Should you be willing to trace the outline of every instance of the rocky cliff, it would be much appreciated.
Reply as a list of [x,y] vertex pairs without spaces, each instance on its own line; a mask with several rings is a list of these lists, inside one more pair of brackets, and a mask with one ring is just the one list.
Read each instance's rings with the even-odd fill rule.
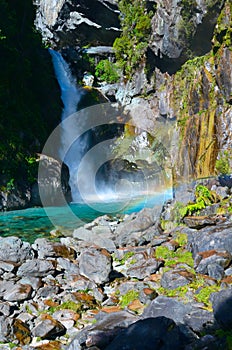
[[45,41],[53,42],[51,43],[59,48],[63,48],[66,46],[73,46],[98,45],[112,44],[115,38],[118,34],[119,28],[118,12],[116,4],[116,1],[106,0],[89,0],[85,1],[81,0],[75,0],[71,1],[61,0],[57,1],[51,0],[36,0],[35,4],[37,7],[37,15],[35,24],[41,31]]
[[[132,115],[133,123],[141,123],[141,118],[137,115],[143,110],[142,126],[152,133],[155,119],[162,117],[168,120],[176,120],[175,145],[172,157],[173,174],[176,181],[180,181],[184,178],[193,178],[213,175],[216,171],[216,164],[219,158],[228,157],[227,151],[231,149],[231,59],[231,2],[222,0],[214,1],[203,0],[161,1],[146,1],[147,12],[152,9],[151,30],[146,53],[146,58],[138,64],[136,70],[127,81],[122,79],[120,83],[105,86],[102,90],[104,94],[127,106]],[[69,48],[68,52],[72,52],[87,44],[95,46],[100,45],[111,45],[116,36],[120,35],[119,12],[117,8],[118,1],[63,1],[57,3],[54,8],[54,1],[37,1],[37,15],[36,24],[50,44],[60,49]],[[68,54],[75,71],[75,60],[77,56]],[[140,105],[139,112],[136,106]]]

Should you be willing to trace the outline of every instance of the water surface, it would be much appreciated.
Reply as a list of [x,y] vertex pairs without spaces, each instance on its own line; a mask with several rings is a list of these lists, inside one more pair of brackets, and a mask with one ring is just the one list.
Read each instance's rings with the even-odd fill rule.
[[163,203],[172,196],[171,190],[165,191],[167,192],[154,194],[150,196],[138,196],[134,198],[118,200],[109,199],[103,202],[99,203],[92,202],[87,204],[83,203],[72,203],[68,206],[62,207],[39,208],[39,207],[0,213],[0,236],[9,236],[14,235],[32,243],[36,238],[41,237],[51,238],[50,231],[56,228],[62,231],[71,231],[80,226],[95,219],[97,217],[107,214],[113,217],[119,214],[129,214],[133,212],[137,212],[145,207],[150,208]]

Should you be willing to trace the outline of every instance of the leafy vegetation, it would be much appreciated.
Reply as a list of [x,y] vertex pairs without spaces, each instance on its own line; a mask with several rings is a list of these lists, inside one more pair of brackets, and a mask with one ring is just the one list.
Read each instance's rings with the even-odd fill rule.
[[180,248],[175,251],[171,251],[168,247],[162,246],[158,246],[156,249],[155,253],[155,257],[158,259],[162,259],[166,262],[164,262],[165,267],[170,267],[179,263],[180,263],[186,264],[193,268],[194,264],[194,263],[192,255],[189,251],[185,251],[184,249]]
[[215,334],[220,338],[226,338],[227,346],[228,346],[228,350],[231,350],[232,348],[232,335],[231,330],[226,330],[218,329],[220,330],[216,330]]
[[206,285],[206,280],[199,275],[196,275],[196,276],[192,282],[187,285],[178,287],[174,289],[168,289],[161,287],[157,290],[159,294],[165,295],[169,297],[176,297],[183,301],[187,302],[188,301],[187,294],[191,291],[194,295],[194,299],[195,297],[196,301],[204,304],[206,309],[212,311],[212,305],[210,299],[210,295],[215,292],[218,292],[220,289],[220,285],[210,285],[212,286]]
[[101,60],[97,65],[95,70],[95,74],[101,81],[105,81],[108,83],[116,83],[119,79],[119,75],[118,70],[116,64],[111,62],[107,59],[103,60]]
[[70,301],[66,301],[61,304],[57,306],[53,306],[49,308],[49,313],[53,314],[55,311],[64,310],[66,309],[71,310],[75,312],[77,312],[81,310],[81,304],[79,303],[77,303],[73,301],[69,300]]
[[210,205],[216,202],[217,201],[217,197],[215,193],[214,192],[209,190],[207,187],[200,185],[199,184],[196,188],[195,193],[196,199],[196,203],[193,203],[186,206],[180,209],[179,211],[182,218],[187,215],[191,215],[196,212],[198,212],[203,209],[208,205]]
[[218,173],[223,175],[228,174],[231,172],[230,161],[232,161],[232,155],[229,151],[225,150],[219,154],[219,159],[216,160],[216,162],[215,167]]
[[139,64],[144,60],[146,51],[148,46],[149,36],[151,28],[151,18],[153,14],[153,11],[147,11],[146,6],[146,0],[120,0],[118,4],[119,9],[121,13],[120,17],[122,30],[122,33],[120,37],[116,39],[113,45],[115,52],[118,66],[121,68],[127,79],[129,79],[132,73]]
[[137,291],[133,290],[129,290],[128,292],[120,297],[120,303],[119,303],[122,308],[124,308],[130,304],[130,303],[138,298],[139,294]]

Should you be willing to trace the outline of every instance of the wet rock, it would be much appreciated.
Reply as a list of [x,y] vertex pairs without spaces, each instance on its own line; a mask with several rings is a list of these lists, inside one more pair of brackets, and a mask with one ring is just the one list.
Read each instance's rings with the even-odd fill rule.
[[11,323],[11,319],[5,316],[0,316],[0,341],[3,342],[8,342],[10,340],[10,336],[12,332]]
[[228,288],[212,295],[212,301],[214,316],[217,321],[222,328],[224,329],[228,329],[228,330],[232,328],[232,288]]
[[5,237],[7,238],[0,237],[0,260],[7,262],[11,262],[15,263],[22,262],[33,257],[33,255],[31,247],[29,243],[25,242],[18,238],[13,236],[9,237]]
[[93,230],[86,229],[83,227],[76,229],[73,233],[73,237],[80,240],[94,244],[102,248],[104,248],[111,252],[115,251],[116,247],[113,241],[113,240],[109,238],[112,236],[112,232],[109,227],[103,226],[98,226],[91,229]]
[[[142,259],[132,265],[132,267],[128,268],[126,271],[127,276],[134,278],[138,278],[140,280],[145,279],[143,278],[147,277],[158,270],[161,264],[161,262],[159,262],[155,259],[153,258],[149,258],[151,259]],[[137,255],[137,253],[134,258],[135,260]]]
[[7,272],[12,272],[15,268],[15,264],[7,262],[1,261],[0,262],[0,269]]
[[118,225],[114,233],[115,237],[115,242],[117,246],[140,245],[144,244],[146,242],[150,242],[155,233],[159,232],[156,226],[154,225],[158,218],[161,211],[161,208],[157,211],[147,208],[140,211],[137,215],[133,214],[124,222]]
[[213,264],[209,264],[208,267],[208,275],[213,278],[217,280],[222,280],[224,276],[224,268],[220,265],[215,263]]
[[196,255],[195,260],[195,267],[197,272],[203,274],[209,274],[209,267],[211,264],[211,273],[213,273],[213,266],[217,265],[222,268],[221,270],[223,274],[223,272],[226,267],[228,267],[232,259],[231,254],[225,250],[208,250],[210,251],[201,252]]
[[31,333],[29,328],[25,323],[18,319],[16,319],[13,324],[13,333],[15,337],[19,342],[20,345],[26,345],[30,344],[31,340]]
[[50,316],[45,314],[46,315],[41,316],[37,321],[37,325],[32,329],[32,335],[35,337],[40,337],[43,339],[54,339],[58,336],[65,334],[65,332],[66,328],[58,321],[54,319]]
[[174,322],[179,323],[184,323],[184,318],[187,314],[191,312],[192,308],[192,304],[185,304],[174,299],[169,298],[164,296],[158,296],[157,298],[153,300],[150,304],[144,311],[142,315],[143,318],[146,318],[162,316],[172,319]]
[[19,268],[17,274],[17,276],[24,276],[37,277],[41,277],[48,274],[49,272],[50,274],[54,273],[54,266],[52,262],[50,261],[37,259],[33,259],[35,260],[24,262]]
[[38,250],[38,258],[43,259],[49,257],[61,257],[71,259],[69,260],[75,259],[76,255],[76,254],[75,250],[62,244],[58,243],[51,242],[43,238],[37,238],[32,246],[37,252]]
[[202,216],[198,216],[194,217],[195,216],[191,216],[189,217],[185,217],[184,220],[183,220],[186,225],[191,228],[199,229],[206,226],[212,225],[216,225],[217,221],[218,223],[218,219],[215,215],[215,217]]
[[147,350],[152,350],[160,348],[162,343],[162,349],[166,350],[171,349],[183,349],[184,347],[182,336],[180,331],[178,327],[173,320],[169,319],[165,317],[158,317],[156,318],[148,318],[144,320],[140,320],[131,325],[125,330],[124,330],[114,339],[110,345],[106,347],[106,350],[119,350],[117,349],[140,350],[142,349]]
[[226,186],[218,186],[214,185],[216,186],[212,186],[211,190],[215,191],[215,193],[220,197],[218,198],[224,199],[228,198],[229,194],[229,188]]
[[98,284],[108,281],[110,272],[112,270],[112,266],[111,257],[107,251],[105,250],[99,250],[92,248],[89,249],[82,252],[79,258],[79,260],[80,274],[87,277],[88,278]]
[[31,191],[31,206],[41,206],[41,204],[44,206],[54,206],[65,205],[66,203],[71,201],[71,196],[69,184],[69,172],[68,167],[64,164],[53,158],[44,154],[40,154],[39,163],[38,182],[33,185]]
[[232,186],[232,175],[224,175],[222,176],[223,175],[219,176],[219,181],[221,186],[225,186],[229,188],[231,188]]
[[[87,43],[93,44],[106,45],[112,44],[118,33],[119,28],[118,13],[116,4],[112,4],[112,1],[105,1],[95,0],[91,2],[91,5],[73,1],[69,2],[62,0],[54,3],[52,0],[46,1],[40,0],[36,2],[37,8],[37,15],[35,24],[38,30],[42,32],[43,36],[47,40],[52,40],[57,43],[61,42],[62,47],[70,45],[75,47],[79,42],[83,46]],[[57,30],[53,29],[58,26]]]
[[215,226],[210,227],[206,227],[197,231],[195,230],[186,230],[188,237],[188,247],[195,257],[198,252],[203,252],[208,250],[215,249],[215,250],[220,249],[225,250],[232,254],[232,222],[228,221],[227,222],[218,224]]
[[210,327],[212,327],[215,322],[214,316],[213,316],[212,312],[210,312],[206,310],[198,309],[194,309],[196,310],[193,310],[188,314],[184,317],[184,323],[189,327],[195,332],[199,333],[202,332]]
[[166,289],[175,289],[181,286],[183,286],[189,284],[193,279],[193,275],[186,271],[182,270],[170,270],[172,271],[168,271],[163,274],[161,280],[161,286]]
[[69,259],[59,258],[57,260],[57,270],[64,270],[66,274],[80,275],[79,274],[79,268],[78,264],[70,262],[70,260]]
[[11,307],[9,303],[5,302],[0,302],[0,315],[9,316],[11,312]]
[[32,291],[32,287],[29,285],[17,283],[17,284],[12,287],[14,288],[12,288],[5,293],[3,297],[6,301],[22,301],[28,299],[31,295]]

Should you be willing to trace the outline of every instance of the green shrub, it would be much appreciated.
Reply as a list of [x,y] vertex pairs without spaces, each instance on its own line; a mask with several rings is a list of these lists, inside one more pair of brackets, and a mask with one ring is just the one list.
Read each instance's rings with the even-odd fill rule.
[[111,62],[107,59],[103,60],[101,60],[97,65],[95,69],[95,74],[101,81],[105,81],[108,83],[114,83],[118,81],[119,79],[119,75],[117,66],[113,63]]
[[229,174],[231,171],[230,165],[230,161],[232,157],[228,151],[223,151],[225,152],[221,152],[219,156],[220,158],[217,160],[216,161],[215,167],[217,172],[220,174]]
[[118,66],[122,69],[127,78],[129,78],[131,74],[135,69],[138,64],[141,63],[145,56],[146,50],[148,46],[149,36],[151,29],[151,18],[153,14],[152,10],[148,13],[146,6],[146,0],[120,0],[118,4],[119,9],[121,13],[120,17],[122,30],[122,33],[120,37],[116,39],[113,45],[114,48]]
[[217,199],[214,193],[207,188],[207,187],[200,185],[199,184],[196,188],[195,193],[196,199],[196,203],[193,203],[188,205],[184,207],[179,210],[182,217],[182,218],[186,216],[187,215],[191,215],[196,212],[196,213],[203,209],[208,205],[210,205],[214,203]]

